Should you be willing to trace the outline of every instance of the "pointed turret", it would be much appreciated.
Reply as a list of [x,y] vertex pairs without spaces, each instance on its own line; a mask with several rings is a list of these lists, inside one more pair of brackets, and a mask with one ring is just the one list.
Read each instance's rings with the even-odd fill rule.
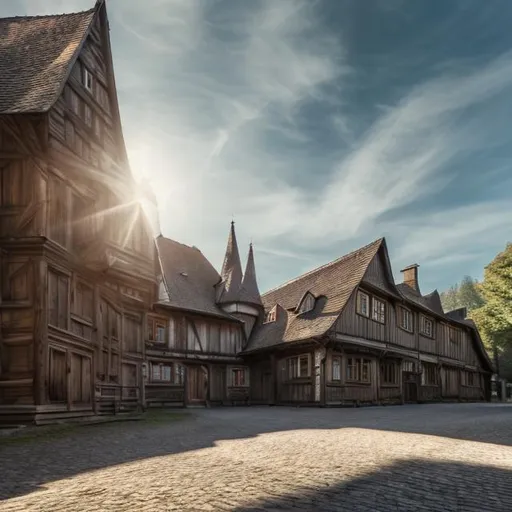
[[220,286],[219,303],[222,304],[237,302],[239,298],[239,294],[242,284],[242,270],[234,226],[234,221],[232,221],[227,247],[221,274],[222,282],[221,280]]
[[263,306],[257,283],[252,242],[249,247],[249,252],[245,272],[243,277],[240,298],[242,302],[259,306]]

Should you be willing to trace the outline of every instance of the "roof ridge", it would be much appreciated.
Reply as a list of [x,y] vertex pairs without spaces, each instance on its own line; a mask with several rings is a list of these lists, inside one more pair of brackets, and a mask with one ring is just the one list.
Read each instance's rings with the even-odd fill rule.
[[273,288],[262,294],[262,298],[271,293],[282,288],[299,280],[320,270],[324,269],[332,265],[334,265],[344,260],[357,255],[357,253],[361,252],[376,244],[381,243],[385,239],[382,237],[371,242],[364,246],[354,250],[332,261],[322,265],[304,273],[299,276],[288,281],[278,286]]
[[202,251],[196,246],[191,246],[178,241],[164,236],[165,235],[158,235],[160,236],[156,239],[160,238],[166,241],[172,242],[181,246],[185,247],[189,249],[194,249],[202,253]]
[[47,18],[69,16],[79,14],[88,14],[92,13],[96,11],[96,6],[91,8],[83,11],[67,12],[51,14],[41,15],[34,15],[26,16],[20,15],[16,16],[0,17],[0,21],[19,20],[26,20],[43,19]]

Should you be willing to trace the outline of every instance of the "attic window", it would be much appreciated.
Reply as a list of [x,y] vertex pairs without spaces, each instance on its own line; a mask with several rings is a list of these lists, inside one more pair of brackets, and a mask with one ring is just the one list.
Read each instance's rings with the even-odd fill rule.
[[92,92],[93,88],[93,77],[89,70],[86,68],[84,68],[83,73],[83,84],[88,91]]
[[299,305],[297,313],[299,314],[308,312],[312,310],[314,310],[313,309],[315,305],[315,299],[313,295],[309,292],[306,293],[306,294]]
[[265,322],[263,323],[269,323],[274,322],[276,321],[277,313],[277,308],[276,306],[270,310],[266,315]]

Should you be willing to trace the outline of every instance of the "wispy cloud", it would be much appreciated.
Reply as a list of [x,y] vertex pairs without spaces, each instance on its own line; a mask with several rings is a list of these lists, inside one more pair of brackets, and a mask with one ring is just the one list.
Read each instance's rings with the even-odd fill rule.
[[[325,18],[336,2],[297,0],[261,0],[252,2],[184,0],[112,0],[108,2],[116,75],[126,142],[135,176],[152,183],[158,199],[163,234],[200,247],[215,265],[221,263],[229,221],[234,213],[241,245],[254,238],[259,268],[279,277],[276,256],[284,259],[286,279],[305,266],[322,264],[358,243],[389,234],[392,255],[401,265],[415,261],[439,271],[458,262],[480,262],[484,256],[477,243],[495,248],[498,231],[510,230],[511,202],[482,197],[460,207],[459,184],[477,175],[489,192],[507,171],[510,156],[478,159],[484,149],[492,154],[511,142],[507,129],[512,107],[501,100],[499,112],[488,108],[490,103],[512,92],[512,43],[498,45],[483,58],[450,51],[449,44],[443,46],[442,58],[430,60],[424,38],[452,36],[460,25],[455,14],[408,35],[420,54],[407,54],[399,62],[393,53],[382,53],[377,61],[385,82],[376,85],[397,94],[369,95],[365,80],[378,68],[362,70],[363,41],[378,54],[380,48],[371,45],[372,31],[362,37],[342,32],[342,24]],[[91,8],[94,0],[22,0],[16,13],[0,5],[0,14],[38,14]],[[418,16],[401,0],[378,10],[381,22],[390,16],[410,26]],[[395,84],[394,73],[407,74],[417,59],[427,68]],[[336,11],[339,18],[354,16],[350,1]],[[427,216],[416,205],[434,202],[439,205]],[[439,204],[438,197],[451,190],[453,204]],[[499,8],[488,9],[486,21],[494,20]]]

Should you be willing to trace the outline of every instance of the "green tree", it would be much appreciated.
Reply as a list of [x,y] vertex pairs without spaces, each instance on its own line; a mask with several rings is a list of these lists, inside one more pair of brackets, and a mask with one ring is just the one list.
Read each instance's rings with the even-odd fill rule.
[[454,285],[444,292],[440,294],[442,304],[445,312],[464,307],[467,308],[468,313],[483,306],[485,302],[479,289],[479,283],[469,276],[464,276],[461,282]]
[[472,311],[471,315],[477,326],[487,347],[491,348],[500,373],[505,376],[499,367],[500,358],[503,362],[508,359],[512,349],[512,244],[509,243],[504,251],[498,254],[494,259],[485,269],[484,278],[478,287],[485,302],[481,307]]

